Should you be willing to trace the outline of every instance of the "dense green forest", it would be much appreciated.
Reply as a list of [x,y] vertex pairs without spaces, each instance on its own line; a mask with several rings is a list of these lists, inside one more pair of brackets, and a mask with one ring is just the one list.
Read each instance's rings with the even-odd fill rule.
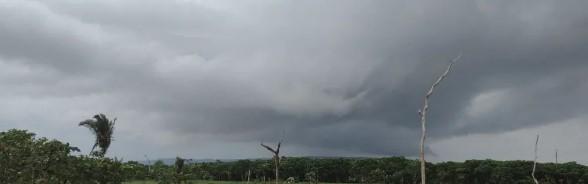
[[[154,180],[160,183],[178,183],[188,180],[249,181],[253,183],[265,182],[270,183],[273,179],[273,167],[271,159],[243,160],[227,162],[190,163],[178,158],[175,164],[167,165],[160,160],[149,166],[135,161],[125,161],[103,157],[99,155],[71,155],[80,149],[56,140],[49,140],[45,138],[36,138],[35,134],[22,130],[10,130],[6,132],[0,132],[0,183],[45,183],[74,184],[97,183],[120,183],[125,181],[144,180]],[[280,167],[280,176],[282,181],[311,183],[324,182],[355,183],[386,183],[413,184],[419,182],[419,171],[418,161],[401,157],[377,158],[319,158],[297,157],[283,157]],[[448,184],[519,183],[532,183],[531,174],[533,162],[525,161],[470,160],[463,162],[447,162],[427,165],[428,173],[427,177],[430,183]],[[541,183],[555,183],[575,184],[588,183],[588,167],[571,162],[560,164],[547,163],[538,165],[536,175]]]

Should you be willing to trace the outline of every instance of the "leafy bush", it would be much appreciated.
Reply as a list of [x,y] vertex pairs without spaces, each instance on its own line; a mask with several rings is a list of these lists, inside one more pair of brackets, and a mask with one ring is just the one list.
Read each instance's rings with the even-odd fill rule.
[[111,183],[121,183],[123,179],[122,173],[122,162],[108,158],[99,158],[83,156],[74,156],[70,155],[72,151],[80,151],[76,148],[56,140],[49,140],[45,138],[36,138],[34,133],[27,132],[26,130],[19,130],[13,129],[6,132],[0,132],[0,183],[30,183],[91,184],[98,183],[102,184]]
[[[162,184],[183,183],[187,180],[216,180],[233,181],[238,180],[245,181],[249,178],[252,182],[269,181],[273,179],[272,160],[243,160],[231,162],[185,163],[179,158],[175,165],[166,165],[160,161],[151,166],[132,161],[125,163],[115,159],[89,156],[74,156],[70,154],[78,149],[60,141],[43,138],[36,138],[35,134],[22,130],[13,130],[5,132],[0,132],[0,184],[30,183],[35,184],[119,184],[124,181],[141,180],[155,180]],[[419,183],[418,161],[400,157],[382,158],[304,158],[289,157],[284,159],[280,167],[283,178],[291,178],[296,181],[304,181],[308,183],[329,182],[379,183]],[[467,184],[532,183],[530,176],[533,162],[527,161],[470,160],[463,162],[448,162],[432,164],[427,164],[429,182],[433,184],[438,183]],[[571,162],[562,164],[538,164],[536,175],[540,183],[570,183],[579,184],[588,183],[588,167]]]

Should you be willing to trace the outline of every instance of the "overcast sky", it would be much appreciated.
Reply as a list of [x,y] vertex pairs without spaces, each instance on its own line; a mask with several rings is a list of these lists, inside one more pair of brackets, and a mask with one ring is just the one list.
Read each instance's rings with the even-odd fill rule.
[[333,1],[295,0],[235,1],[199,0],[153,1],[139,0],[54,1],[0,0],[0,131],[15,128],[31,130],[41,136],[58,139],[80,147],[84,153],[89,151],[94,140],[90,131],[76,124],[99,113],[118,118],[112,146],[107,155],[132,159],[181,157],[194,158],[247,158],[270,157],[269,153],[259,146],[259,142],[272,143],[284,137],[284,155],[359,156],[415,156],[418,151],[419,119],[417,112],[427,89],[443,71],[450,60],[461,52],[463,56],[447,79],[437,90],[431,101],[427,153],[431,161],[475,159],[532,159],[535,134],[541,134],[539,160],[553,161],[556,148],[561,160],[588,163],[588,133],[588,97],[588,1],[533,0],[529,1],[497,0],[457,0]]

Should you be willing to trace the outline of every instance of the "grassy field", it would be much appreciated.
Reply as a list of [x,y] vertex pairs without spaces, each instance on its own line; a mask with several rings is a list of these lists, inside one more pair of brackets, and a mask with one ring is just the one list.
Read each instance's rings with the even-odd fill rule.
[[[196,184],[231,184],[236,183],[240,184],[242,182],[235,182],[217,181],[205,181],[199,180],[201,181],[190,181],[191,183]],[[123,182],[123,184],[157,184],[157,182],[155,181],[135,181],[131,182]]]
[[[247,182],[229,181],[214,181],[196,180],[192,180],[194,181],[189,181],[193,184],[244,184]],[[157,182],[153,181],[135,181],[131,182],[123,182],[123,184],[157,184]],[[274,182],[265,182],[268,184],[274,184]],[[251,184],[255,184],[254,182],[250,182]],[[337,184],[335,183],[327,183],[330,184]],[[319,183],[322,184],[328,184],[326,183]]]
[[[194,180],[192,181],[188,181],[194,184],[237,184],[246,183],[244,182],[240,182],[232,181],[234,182],[228,181],[212,181],[198,180]],[[131,182],[123,182],[123,184],[157,184],[157,182],[155,181],[135,181]]]

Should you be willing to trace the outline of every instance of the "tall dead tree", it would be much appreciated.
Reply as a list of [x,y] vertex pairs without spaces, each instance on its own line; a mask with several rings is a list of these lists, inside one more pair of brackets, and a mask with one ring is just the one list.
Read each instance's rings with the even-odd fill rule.
[[282,141],[280,140],[277,145],[276,149],[274,149],[262,143],[260,145],[269,151],[273,153],[273,158],[275,169],[275,183],[278,184],[279,184],[279,168],[281,159],[279,154]]
[[531,174],[533,179],[535,183],[535,184],[539,184],[538,180],[535,178],[535,174],[537,162],[537,157],[538,159],[537,152],[538,148],[539,134],[538,134],[536,138],[535,146],[534,151],[534,160],[533,169]]
[[555,152],[555,160],[556,166],[557,168],[558,160],[558,149],[556,149]]
[[249,184],[250,180],[251,173],[251,169],[249,169],[247,175],[247,184]]
[[144,156],[146,159],[148,167],[148,176],[151,176],[151,162],[149,158],[148,159],[147,155],[144,155]]
[[430,97],[433,93],[435,89],[447,76],[450,73],[453,66],[461,57],[462,55],[461,53],[451,61],[448,66],[444,73],[440,76],[438,78],[429,89],[424,98],[424,103],[422,109],[419,110],[419,114],[421,121],[421,127],[420,150],[420,155],[419,153],[420,159],[421,180],[421,184],[426,184],[426,163],[424,151],[424,145],[426,138],[426,114],[429,108],[429,99]]

